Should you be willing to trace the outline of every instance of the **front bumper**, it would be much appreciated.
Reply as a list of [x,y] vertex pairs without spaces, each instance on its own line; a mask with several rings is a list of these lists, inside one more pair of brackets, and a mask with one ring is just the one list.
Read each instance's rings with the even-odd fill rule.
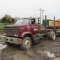
[[18,38],[10,37],[4,36],[0,36],[0,40],[4,42],[8,42],[14,44],[22,44],[22,39]]

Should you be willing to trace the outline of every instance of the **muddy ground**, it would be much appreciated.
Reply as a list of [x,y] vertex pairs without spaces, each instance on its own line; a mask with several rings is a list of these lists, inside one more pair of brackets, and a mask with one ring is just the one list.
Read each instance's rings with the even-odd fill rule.
[[41,40],[40,43],[37,44],[33,46],[32,47],[31,49],[24,51],[21,50],[20,47],[21,46],[13,45],[9,47],[8,45],[6,48],[2,49],[0,56],[0,60],[60,60],[60,38],[59,37],[55,40],[57,41],[53,41],[46,39]]

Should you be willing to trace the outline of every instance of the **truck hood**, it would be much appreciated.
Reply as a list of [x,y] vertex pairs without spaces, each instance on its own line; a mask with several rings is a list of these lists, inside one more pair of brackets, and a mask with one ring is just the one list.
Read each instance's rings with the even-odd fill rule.
[[[13,25],[6,25],[5,27],[19,27],[20,25],[15,25],[14,23]],[[22,26],[22,25],[21,25]]]
[[7,25],[3,27],[24,27],[28,25],[18,25],[12,24],[14,25]]

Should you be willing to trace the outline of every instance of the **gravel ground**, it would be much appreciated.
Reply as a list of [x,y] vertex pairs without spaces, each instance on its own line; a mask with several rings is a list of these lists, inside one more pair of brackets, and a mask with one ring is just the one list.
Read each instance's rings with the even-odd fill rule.
[[31,49],[24,51],[23,52],[20,48],[20,46],[15,45],[9,46],[11,47],[7,46],[6,48],[2,49],[2,52],[0,49],[1,53],[0,56],[0,60],[60,60],[60,38],[59,37],[54,41],[53,41],[45,39],[41,40],[41,42],[33,46],[32,47]]

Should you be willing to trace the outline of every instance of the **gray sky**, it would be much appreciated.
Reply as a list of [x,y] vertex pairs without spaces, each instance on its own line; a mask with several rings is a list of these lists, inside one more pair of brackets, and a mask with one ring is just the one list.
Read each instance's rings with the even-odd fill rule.
[[31,17],[29,16],[36,17],[34,16],[38,17],[40,12],[39,11],[38,9],[42,8],[42,9],[46,10],[44,11],[44,15],[48,15],[48,19],[49,18],[53,19],[53,16],[56,16],[56,19],[60,19],[60,0],[0,0],[0,18],[1,18],[6,14],[11,15],[13,17]]

